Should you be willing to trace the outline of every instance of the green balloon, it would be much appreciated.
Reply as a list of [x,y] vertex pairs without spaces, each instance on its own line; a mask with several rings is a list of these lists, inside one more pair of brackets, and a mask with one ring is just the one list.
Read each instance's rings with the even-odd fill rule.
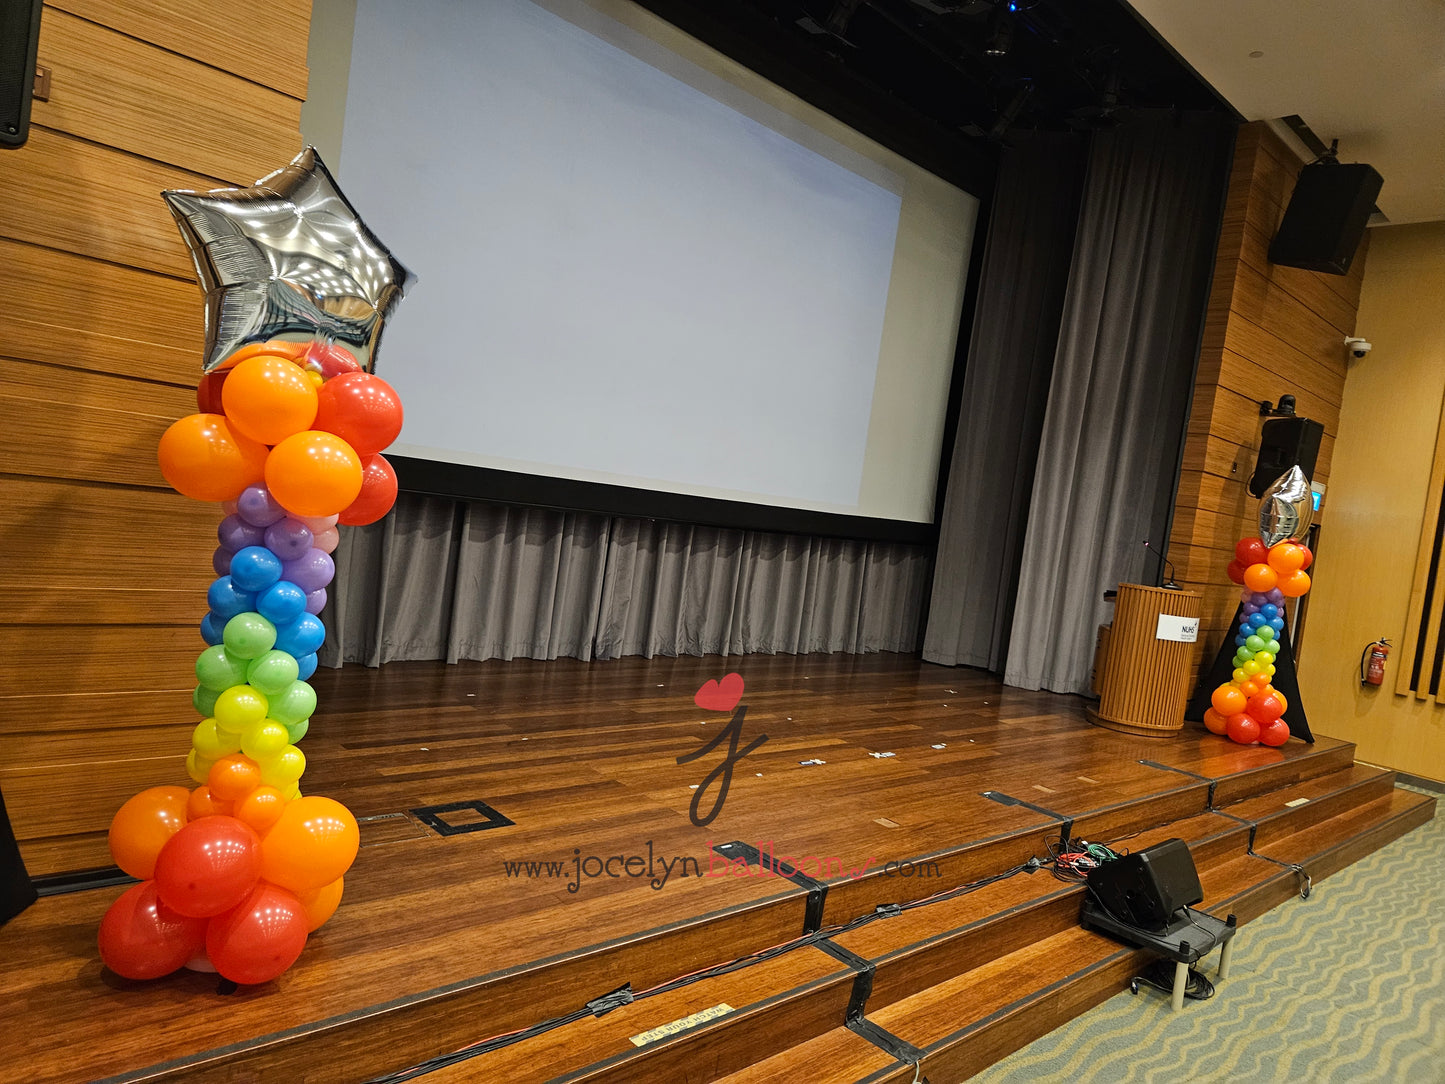
[[298,677],[299,669],[296,659],[285,651],[271,649],[251,661],[248,667],[248,680],[251,685],[259,689],[269,697],[277,696],[285,692]]
[[214,693],[219,693],[228,688],[246,683],[247,664],[245,659],[231,656],[223,645],[215,645],[204,650],[197,659],[195,670],[197,678],[201,685]]
[[216,700],[219,694],[216,690],[209,689],[203,685],[198,685],[193,692],[193,704],[198,713],[205,718],[213,717]]
[[256,659],[273,648],[276,640],[276,630],[274,624],[257,612],[244,612],[233,617],[226,623],[223,635],[224,646],[231,656],[246,660]]
[[299,723],[291,724],[286,726],[289,736],[290,744],[295,745],[301,741],[309,730],[309,719],[302,719]]
[[289,727],[309,718],[315,710],[317,699],[314,689],[305,682],[297,680],[279,696],[270,699],[269,717]]
[[1252,653],[1257,653],[1265,648],[1265,641],[1257,635],[1251,635],[1246,640],[1244,646],[1249,649]]
[[1276,640],[1277,632],[1272,626],[1266,624],[1261,626],[1257,629],[1255,634],[1268,645]]

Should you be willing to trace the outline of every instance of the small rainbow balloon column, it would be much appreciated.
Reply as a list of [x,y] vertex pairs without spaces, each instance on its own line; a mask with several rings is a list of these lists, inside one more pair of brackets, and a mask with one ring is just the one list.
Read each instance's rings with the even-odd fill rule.
[[201,412],[177,420],[161,438],[158,456],[166,481],[187,497],[224,503],[207,613],[200,626],[207,645],[197,660],[193,705],[202,718],[194,730],[186,767],[196,787],[151,787],[127,801],[112,822],[108,842],[117,865],[143,882],[122,895],[104,916],[99,933],[100,954],[111,971],[133,980],[158,977],[187,965],[245,984],[269,981],[298,958],[309,934],[332,916],[342,896],[343,876],[358,853],[358,824],[344,805],[325,797],[300,795],[306,758],[299,748],[318,698],[309,683],[325,633],[319,617],[333,573],[338,524],[361,525],[384,517],[397,496],[396,476],[380,453],[400,432],[403,411],[395,391],[338,345],[273,341],[243,347],[202,378],[197,395]]
[[1240,539],[1227,572],[1232,582],[1242,585],[1240,617],[1234,640],[1236,647],[1232,680],[1215,688],[1211,697],[1212,707],[1204,712],[1204,724],[1211,731],[1243,744],[1285,745],[1291,732],[1283,717],[1289,706],[1282,694],[1271,685],[1285,627],[1283,612],[1285,599],[1305,595],[1311,586],[1307,571],[1313,556],[1308,548],[1293,541],[1281,541],[1268,548],[1259,537]]

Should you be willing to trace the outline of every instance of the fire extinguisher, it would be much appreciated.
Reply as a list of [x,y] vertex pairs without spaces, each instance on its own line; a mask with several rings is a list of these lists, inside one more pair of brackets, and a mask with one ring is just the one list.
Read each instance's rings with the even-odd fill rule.
[[1390,645],[1388,639],[1382,638],[1367,645],[1362,653],[1360,664],[1360,681],[1363,686],[1382,686]]

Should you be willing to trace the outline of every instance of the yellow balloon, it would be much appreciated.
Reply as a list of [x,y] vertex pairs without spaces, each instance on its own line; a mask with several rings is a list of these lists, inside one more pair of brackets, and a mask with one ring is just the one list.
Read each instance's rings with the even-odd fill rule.
[[213,761],[223,756],[235,753],[240,750],[240,741],[237,735],[218,727],[215,718],[208,718],[202,720],[195,728],[192,736],[193,746],[198,758]]
[[242,731],[239,744],[242,751],[262,766],[263,782],[265,775],[265,765],[289,745],[289,735],[286,727],[276,721],[264,719],[250,724]]
[[214,709],[214,717],[219,728],[236,733],[241,733],[248,727],[266,719],[270,704],[265,695],[257,689],[247,684],[231,687],[218,694]]
[[197,783],[204,784],[207,780],[213,762],[198,755],[197,751],[193,748],[187,756],[186,769],[189,777]]
[[306,764],[305,754],[293,745],[288,745],[261,764],[262,780],[264,784],[276,787],[289,797],[289,793],[304,772]]

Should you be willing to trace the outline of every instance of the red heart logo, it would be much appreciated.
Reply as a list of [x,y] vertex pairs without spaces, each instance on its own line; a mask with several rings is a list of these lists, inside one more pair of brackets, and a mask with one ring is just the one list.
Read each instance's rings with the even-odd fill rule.
[[704,683],[695,695],[694,701],[697,706],[706,710],[727,712],[732,710],[741,699],[744,689],[744,680],[738,673],[729,673],[720,681],[711,679]]

